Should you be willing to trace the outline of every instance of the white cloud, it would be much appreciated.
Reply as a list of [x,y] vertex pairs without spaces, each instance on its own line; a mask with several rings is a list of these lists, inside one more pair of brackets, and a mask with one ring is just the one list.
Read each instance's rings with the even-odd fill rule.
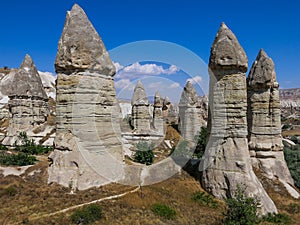
[[121,63],[115,62],[113,62],[113,63],[116,68],[116,72],[117,72],[124,68],[125,67],[120,64]]
[[172,84],[168,87],[172,89],[175,88],[179,88],[180,86],[180,84],[176,82]]
[[129,86],[131,83],[132,82],[128,79],[122,79],[120,80],[115,82],[115,88],[118,89],[122,89]]
[[116,78],[132,78],[130,79],[137,78],[143,76],[155,76],[164,74],[171,75],[176,73],[180,70],[177,66],[173,65],[172,64],[169,68],[165,69],[161,66],[157,65],[153,63],[143,64],[143,65],[138,62],[136,62],[128,66],[124,67],[117,62],[114,63],[118,72],[116,76]]
[[195,77],[187,79],[187,81],[189,81],[193,84],[199,83],[198,84],[202,82],[203,78],[200,76],[195,76]]

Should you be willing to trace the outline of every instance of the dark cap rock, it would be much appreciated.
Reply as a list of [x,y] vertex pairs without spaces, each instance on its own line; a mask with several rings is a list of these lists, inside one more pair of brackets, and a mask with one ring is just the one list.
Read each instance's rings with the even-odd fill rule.
[[248,78],[248,85],[252,87],[255,86],[267,87],[271,87],[276,80],[276,75],[274,67],[274,63],[272,60],[266,53],[263,49],[261,49],[258,54],[256,59],[251,68]]
[[13,96],[32,97],[37,97],[43,99],[48,99],[45,91],[39,74],[34,63],[29,55],[26,55],[21,65],[19,70],[12,70],[3,80],[1,85],[1,89],[2,93],[7,95],[11,97]]
[[138,81],[138,82],[134,90],[134,91],[131,103],[133,105],[148,104],[148,99],[146,94],[145,89],[142,83],[140,82],[142,81]]
[[99,35],[89,20],[87,16],[81,7],[75,4],[67,14],[63,32],[59,41],[57,54],[55,62],[56,73],[71,74],[75,72],[83,72],[87,71],[104,75],[113,76],[116,72],[115,68],[101,39]]
[[248,60],[246,55],[244,51],[233,32],[223,23],[222,23],[216,36],[211,48],[211,52],[209,62],[209,67],[212,71],[223,70],[237,70],[242,72],[246,72],[248,67]]

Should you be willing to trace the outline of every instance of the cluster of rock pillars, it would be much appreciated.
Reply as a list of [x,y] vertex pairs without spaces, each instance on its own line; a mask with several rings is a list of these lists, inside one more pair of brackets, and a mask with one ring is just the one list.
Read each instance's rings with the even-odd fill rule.
[[[299,198],[299,194],[293,186],[293,181],[284,159],[281,132],[279,91],[273,61],[262,49],[252,66],[247,79],[248,59],[236,37],[223,22],[211,47],[209,63],[210,84],[209,89],[209,100],[198,96],[192,84],[188,82],[184,88],[179,105],[179,129],[183,138],[191,142],[201,126],[208,126],[208,144],[199,168],[202,172],[201,184],[206,191],[219,198],[232,196],[239,184],[245,185],[247,195],[257,197],[260,201],[259,209],[262,214],[277,212],[276,207],[253,171],[256,170],[269,179],[280,181],[294,198]],[[114,77],[116,70],[100,37],[82,9],[77,4],[67,14],[65,25],[59,42],[55,65],[57,75],[56,116],[56,136],[54,141],[55,151],[50,155],[51,163],[48,170],[49,183],[54,182],[77,189],[86,189],[93,186],[98,186],[123,179],[127,175],[124,167],[124,152],[122,146],[118,103],[114,86]],[[9,96],[9,109],[12,114],[7,134],[2,143],[11,146],[19,131],[29,131],[38,126],[44,126],[49,113],[48,99],[35,66],[30,56],[26,55],[20,69],[11,71],[2,83],[1,91]],[[164,109],[169,102],[157,92],[154,97],[153,116],[149,115],[149,102],[142,83],[138,81],[132,100],[132,124],[135,134],[155,133],[163,136],[165,130]],[[101,167],[104,174],[96,170]],[[208,110],[208,119],[205,117]]]

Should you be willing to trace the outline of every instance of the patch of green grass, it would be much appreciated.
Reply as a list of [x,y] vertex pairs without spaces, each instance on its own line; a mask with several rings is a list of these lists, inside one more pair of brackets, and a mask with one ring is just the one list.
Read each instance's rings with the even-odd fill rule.
[[289,216],[288,215],[279,213],[280,214],[272,214],[271,213],[267,214],[268,215],[262,217],[262,221],[272,223],[278,225],[287,225],[291,224],[291,220]]
[[101,219],[103,216],[102,210],[101,206],[100,206],[96,204],[92,204],[80,209],[76,210],[71,216],[71,219],[72,223],[76,224],[80,224],[84,225],[86,224],[90,224]]
[[151,208],[151,209],[153,212],[155,214],[168,220],[172,220],[175,219],[177,214],[175,210],[172,208],[164,204],[158,203],[154,204]]
[[200,205],[206,205],[212,208],[217,208],[218,206],[218,202],[210,195],[204,192],[197,191],[193,193],[192,198],[192,199]]

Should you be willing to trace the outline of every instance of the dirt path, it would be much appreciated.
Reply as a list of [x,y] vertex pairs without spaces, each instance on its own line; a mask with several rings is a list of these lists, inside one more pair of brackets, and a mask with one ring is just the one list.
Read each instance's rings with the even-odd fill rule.
[[72,206],[55,212],[47,214],[36,216],[32,216],[34,217],[29,218],[30,221],[46,217],[48,217],[62,213],[84,206],[89,205],[95,203],[102,202],[102,201],[114,199],[122,197],[128,194],[136,192],[140,190],[140,187],[138,187],[134,189],[133,190],[122,193],[117,195],[109,196],[95,200],[94,200],[90,202],[84,203],[77,205]]

